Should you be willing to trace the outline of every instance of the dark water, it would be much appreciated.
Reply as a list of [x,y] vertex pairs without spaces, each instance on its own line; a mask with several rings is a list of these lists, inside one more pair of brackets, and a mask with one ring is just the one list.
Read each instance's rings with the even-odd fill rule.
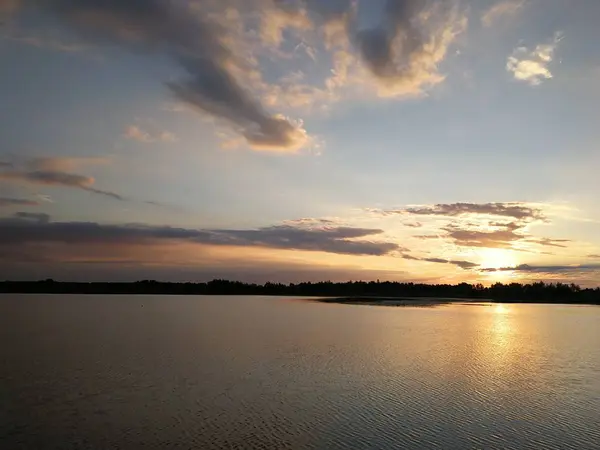
[[327,304],[280,298],[190,297],[0,296],[0,449],[275,449],[480,448],[585,449],[600,448],[600,308],[532,305],[483,306],[455,305],[433,308],[392,308]]

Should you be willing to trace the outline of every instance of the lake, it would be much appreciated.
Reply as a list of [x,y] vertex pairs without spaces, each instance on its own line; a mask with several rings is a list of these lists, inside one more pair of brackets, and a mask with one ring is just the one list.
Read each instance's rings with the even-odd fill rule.
[[4,449],[379,449],[395,448],[600,449],[600,307],[544,305],[450,305],[428,308],[324,304],[304,299],[265,297],[74,296],[0,295],[0,447]]

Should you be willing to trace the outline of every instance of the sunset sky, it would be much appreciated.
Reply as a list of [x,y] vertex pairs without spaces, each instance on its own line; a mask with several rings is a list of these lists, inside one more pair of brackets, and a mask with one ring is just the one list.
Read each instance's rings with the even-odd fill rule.
[[0,279],[120,280],[154,279],[186,282],[225,278],[256,282],[379,279],[435,283],[478,282],[568,281],[587,286],[600,285],[600,0],[125,0],[0,0]]

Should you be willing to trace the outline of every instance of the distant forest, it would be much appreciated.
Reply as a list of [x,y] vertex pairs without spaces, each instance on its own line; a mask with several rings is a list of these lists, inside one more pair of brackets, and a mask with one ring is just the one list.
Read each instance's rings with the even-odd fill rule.
[[50,279],[36,282],[0,282],[0,293],[39,293],[62,294],[132,294],[189,295],[268,295],[291,296],[332,297],[427,297],[488,300],[499,302],[510,302],[580,304],[600,304],[600,288],[590,289],[583,289],[576,285],[559,283],[505,284],[497,283],[487,287],[480,284],[435,285],[381,281],[364,282],[360,281],[340,283],[327,282],[288,284],[269,283],[261,284],[253,284],[224,280],[215,280],[204,283],[171,283],[148,280],[130,283],[82,283],[58,282]]

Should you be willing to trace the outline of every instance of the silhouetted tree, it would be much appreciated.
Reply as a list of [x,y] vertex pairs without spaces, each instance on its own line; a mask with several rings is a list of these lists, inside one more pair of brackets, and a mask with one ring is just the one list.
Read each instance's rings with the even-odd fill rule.
[[81,283],[59,282],[48,279],[35,282],[0,282],[0,293],[112,294],[155,294],[178,295],[271,295],[294,296],[343,297],[437,297],[465,299],[481,299],[500,302],[557,303],[573,303],[600,304],[600,288],[584,289],[574,284],[540,282],[529,284],[512,283],[508,284],[496,283],[487,288],[481,284],[435,285],[382,281],[353,281],[342,283],[334,283],[330,281],[312,283],[308,282],[285,284],[268,282],[262,285],[219,279],[204,283],[170,283],[147,280],[131,283]]

